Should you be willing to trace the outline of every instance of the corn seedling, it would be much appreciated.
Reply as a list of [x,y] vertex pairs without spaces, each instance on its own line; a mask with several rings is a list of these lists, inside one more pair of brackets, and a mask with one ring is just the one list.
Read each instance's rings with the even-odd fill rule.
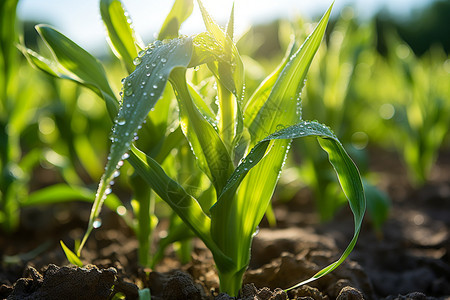
[[[110,43],[130,75],[122,80],[121,98],[117,99],[110,86],[100,62],[56,30],[48,26],[38,26],[39,32],[57,59],[50,62],[35,53],[27,52],[33,63],[54,76],[72,80],[91,89],[105,101],[109,115],[114,122],[111,138],[112,142],[104,173],[100,181],[91,212],[87,231],[77,251],[78,256],[99,217],[103,203],[111,192],[111,186],[125,160],[129,162],[138,176],[134,191],[140,209],[146,209],[138,218],[147,218],[142,224],[149,227],[151,206],[149,193],[150,189],[169,205],[182,221],[212,251],[219,276],[221,290],[235,296],[242,285],[242,277],[250,261],[250,248],[254,234],[268,207],[292,140],[304,137],[316,137],[335,170],[354,215],[355,231],[351,242],[339,259],[300,284],[312,281],[332,271],[342,263],[352,250],[359,234],[365,209],[365,198],[358,170],[333,132],[326,126],[314,121],[303,121],[301,114],[300,94],[310,65],[323,37],[330,13],[330,8],[300,48],[295,42],[288,55],[248,98],[244,92],[244,65],[234,42],[234,18],[232,13],[225,32],[215,23],[202,4],[198,1],[207,31],[193,36],[178,36],[179,24],[189,16],[193,1],[176,1],[160,32],[159,39],[146,47],[142,46],[126,17],[120,1],[102,1],[102,16],[108,31]],[[179,153],[178,162],[199,170],[187,186],[173,173],[174,167],[170,157],[175,152]],[[169,84],[173,88],[178,112],[178,128],[169,126],[172,113]],[[150,232],[140,230],[141,238],[148,238]],[[217,101],[205,101],[216,92]],[[194,85],[188,79],[193,70],[192,82],[203,83]],[[154,133],[146,137],[147,129]],[[217,89],[211,89],[210,81]],[[208,72],[208,77],[200,77]],[[177,237],[177,229],[172,236]]]
[[[319,272],[305,283],[318,278],[336,268],[349,254],[356,242],[365,208],[365,200],[359,173],[336,137],[329,128],[316,122],[302,121],[299,97],[308,68],[323,36],[331,9],[329,9],[305,43],[284,61],[260,86],[249,99],[242,99],[243,88],[243,65],[233,40],[233,20],[232,16],[225,32],[214,22],[199,0],[201,10],[208,32],[189,37],[180,37],[169,40],[157,41],[142,50],[134,60],[136,68],[123,82],[122,100],[115,121],[109,158],[97,192],[88,229],[79,251],[93,228],[93,222],[98,217],[102,203],[110,190],[110,182],[126,159],[155,192],[166,202],[204,243],[212,251],[219,274],[221,290],[236,296],[242,282],[242,277],[249,263],[251,241],[269,203],[292,139],[310,136],[317,137],[335,169],[355,215],[355,234],[347,249],[339,260]],[[199,167],[208,178],[214,191],[209,197],[194,198],[180,184],[169,177],[158,162],[138,149],[132,142],[140,127],[161,96],[168,82],[173,87],[178,103],[181,130],[189,143]],[[186,70],[203,64],[207,65],[217,82],[218,110],[215,114],[203,101],[201,96],[186,80]],[[234,165],[237,145],[246,144],[244,154],[238,164]]]

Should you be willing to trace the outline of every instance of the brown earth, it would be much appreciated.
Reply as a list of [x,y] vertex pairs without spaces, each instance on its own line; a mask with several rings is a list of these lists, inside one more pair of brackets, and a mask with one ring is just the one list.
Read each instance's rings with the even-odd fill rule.
[[[268,228],[264,220],[252,246],[252,261],[244,278],[245,284],[238,299],[450,299],[450,245],[449,236],[450,214],[450,155],[441,155],[428,183],[420,188],[413,188],[408,184],[403,167],[391,153],[379,155],[371,168],[381,178],[380,187],[392,197],[393,205],[390,217],[383,227],[381,234],[376,234],[367,215],[356,247],[346,262],[330,274],[316,281],[286,293],[282,290],[308,278],[323,267],[337,259],[353,235],[353,218],[348,208],[341,209],[332,222],[319,224],[308,189],[300,191],[292,201],[274,206],[278,224],[276,228]],[[139,288],[150,287],[153,299],[235,299],[218,292],[218,280],[211,254],[200,241],[195,241],[191,262],[182,266],[171,250],[154,270],[140,268],[137,264],[137,242],[131,231],[117,215],[104,210],[102,227],[96,230],[89,240],[83,253],[84,262],[90,264],[83,268],[70,267],[59,244],[60,239],[73,248],[73,240],[81,237],[89,214],[90,204],[72,203],[68,205],[23,209],[22,222],[18,231],[12,235],[0,233],[0,298],[15,299],[111,299],[113,295],[120,292],[129,299],[137,299]]]

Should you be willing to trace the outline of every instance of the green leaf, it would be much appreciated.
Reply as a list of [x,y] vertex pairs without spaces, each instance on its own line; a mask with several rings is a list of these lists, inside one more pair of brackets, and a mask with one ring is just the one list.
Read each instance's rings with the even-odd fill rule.
[[78,256],[67,247],[61,239],[60,242],[60,243],[63,250],[66,256],[66,257],[70,263],[79,267],[83,267],[83,264]]
[[133,28],[131,20],[122,3],[120,0],[100,0],[100,11],[102,19],[106,27],[108,35],[108,42],[112,50],[117,57],[122,60],[125,65],[128,72],[130,73],[135,69],[135,65],[133,63],[133,59],[138,56],[138,50],[143,48],[141,39],[136,34]]
[[53,76],[74,81],[92,90],[103,99],[104,99],[109,113],[111,117],[116,115],[118,108],[118,102],[108,82],[104,69],[98,60],[68,38],[55,29],[47,25],[37,25],[36,29],[51,51],[54,56],[51,60],[43,57],[37,53],[22,46],[20,48],[29,61],[34,66]]
[[128,157],[127,151],[129,150],[138,130],[150,111],[162,95],[170,74],[175,69],[181,67],[186,67],[189,63],[192,51],[192,39],[188,38],[172,39],[165,44],[158,40],[142,52],[143,55],[134,60],[137,65],[135,71],[123,80],[123,103],[115,120],[115,125],[113,129],[112,143],[104,173],[100,181],[94,203],[91,213],[87,230],[78,250],[78,255],[93,228],[93,223],[100,213],[101,207],[106,196],[110,191],[110,182],[118,174],[117,170],[122,166],[123,160]]
[[[236,96],[236,98],[240,101],[243,92],[244,80],[244,70],[242,61],[236,46],[232,41],[232,37],[226,34],[212,18],[207,11],[200,0],[198,2],[203,18],[206,27],[213,41],[211,45],[202,41],[198,43],[201,48],[203,45],[207,46],[206,50],[209,49],[217,53],[218,50],[220,60],[215,61],[212,65],[207,65],[225,87]],[[234,9],[234,5],[230,19],[231,23],[234,19],[233,15]],[[229,27],[230,33],[233,31]]]
[[244,77],[244,70],[242,60],[235,45],[232,40],[232,36],[234,32],[234,4],[233,6],[229,22],[227,28],[227,33],[223,32],[206,10],[201,1],[198,1],[205,25],[213,40],[213,46],[207,48],[218,54],[218,59],[208,62],[208,67],[213,73],[217,79],[218,101],[219,108],[218,117],[218,132],[225,146],[232,156],[234,149],[241,137],[243,130],[243,121],[242,110],[240,106],[243,95]]
[[191,146],[200,168],[209,178],[215,187],[217,193],[220,193],[227,179],[234,169],[230,156],[222,141],[212,125],[207,121],[194,104],[186,82],[185,73],[186,70],[180,68],[172,73],[171,82],[176,92],[177,99],[179,104],[180,114],[180,123],[182,130]]
[[[243,203],[245,212],[236,209],[233,211],[230,202],[235,200],[233,196],[249,171],[261,161],[266,158],[268,154],[267,150],[269,145],[275,140],[289,140],[304,137],[317,137],[322,148],[328,153],[329,159],[335,170],[342,188],[348,200],[351,209],[354,215],[355,229],[354,235],[348,246],[339,260],[333,263],[320,271],[311,278],[289,289],[291,289],[324,276],[339,266],[346,258],[350,253],[356,243],[361,227],[366,205],[364,191],[360,175],[356,166],[345,151],[338,139],[329,128],[316,122],[303,121],[303,122],[286,128],[276,132],[262,140],[253,148],[234,172],[219,198],[216,204],[211,210],[212,225],[218,227],[221,222],[225,230],[212,232],[212,234],[219,246],[224,247],[223,243],[228,240],[219,235],[219,241],[216,236],[218,234],[224,235],[231,234],[242,237],[248,237],[248,225],[234,225],[231,221],[233,217],[237,220],[239,214],[249,215],[247,206],[254,206],[254,202]],[[250,240],[246,245],[248,248],[241,249],[241,253],[247,253],[250,246],[252,235],[250,231]],[[223,217],[231,213],[231,218],[228,220]],[[224,248],[224,252],[229,255],[228,249]],[[255,191],[261,187],[254,186]],[[240,265],[238,261],[238,266],[247,262],[244,260]],[[238,268],[237,273],[241,271]],[[218,265],[219,271],[221,266]],[[236,242],[232,245],[236,246]],[[256,221],[259,223],[260,219]]]
[[[54,185],[40,189],[30,194],[25,200],[20,203],[21,206],[46,205],[50,204],[71,202],[75,200],[83,201],[88,202],[93,202],[94,194],[91,190],[81,187],[76,187],[70,186],[66,184],[56,184]],[[119,206],[121,206],[121,203],[117,196],[111,194],[106,198],[105,203],[106,206],[113,211],[116,211]]]
[[[224,253],[233,259],[238,267],[233,274],[222,274],[230,281],[221,280],[221,285],[226,291],[240,285],[236,283],[249,262],[250,256],[249,250],[251,245],[252,237],[268,206],[273,193],[290,146],[291,139],[262,140],[268,135],[287,126],[296,124],[300,119],[301,111],[299,97],[309,67],[323,37],[331,10],[331,6],[313,32],[300,49],[291,56],[276,79],[273,74],[254,95],[262,97],[270,90],[268,98],[253,98],[252,101],[259,102],[255,105],[246,105],[254,110],[245,120],[245,124],[251,136],[250,146],[255,148],[253,149],[255,158],[248,162],[249,166],[237,168],[228,182],[234,182],[238,185],[227,191],[228,185],[224,188],[222,194],[211,210],[212,227],[211,232],[212,236]],[[257,157],[260,161],[258,165],[254,164]],[[257,147],[255,145],[263,140]],[[273,88],[269,88],[273,82]]]
[[179,36],[178,32],[181,25],[191,14],[193,10],[193,0],[176,0],[170,12],[167,16],[165,20],[159,33],[158,38],[160,40],[176,38]]
[[190,228],[205,244],[210,249],[214,256],[216,262],[229,268],[233,268],[234,264],[217,246],[212,239],[209,231],[211,224],[211,220],[203,211],[200,205],[195,198],[190,195],[175,181],[169,177],[167,175],[159,164],[153,159],[143,153],[133,146],[131,150],[129,161],[136,171],[158,195],[162,199],[167,203]]

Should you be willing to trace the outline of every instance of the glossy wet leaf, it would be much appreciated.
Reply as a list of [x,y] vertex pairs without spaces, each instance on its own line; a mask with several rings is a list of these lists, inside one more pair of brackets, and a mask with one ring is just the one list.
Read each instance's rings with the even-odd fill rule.
[[115,55],[122,60],[126,67],[128,72],[131,73],[135,68],[133,63],[133,59],[138,56],[139,49],[137,46],[142,44],[141,39],[136,34],[133,28],[133,25],[129,16],[120,0],[100,0],[100,10],[101,16],[107,30],[109,44]]
[[[305,121],[295,125],[291,126],[276,132],[264,139],[255,146],[236,169],[220,196],[216,205],[211,210],[213,221],[220,222],[220,218],[224,211],[231,208],[225,206],[232,198],[240,185],[249,171],[254,167],[263,159],[272,140],[288,140],[305,137],[316,137],[323,149],[327,152],[330,162],[333,166],[345,195],[347,199],[354,216],[355,228],[354,235],[352,239],[339,260],[324,268],[311,278],[289,289],[291,289],[324,276],[339,266],[346,258],[355,246],[361,227],[366,205],[364,190],[358,169],[348,155],[337,138],[328,127],[316,122]],[[226,230],[231,230],[228,226]]]
[[158,38],[160,40],[177,38],[179,34],[178,33],[179,29],[181,25],[191,14],[193,10],[193,0],[176,0],[165,20],[159,33]]
[[225,146],[214,128],[200,112],[194,104],[185,79],[185,70],[180,68],[172,74],[171,81],[175,89],[180,111],[180,125],[190,145],[200,167],[203,171],[210,179],[216,189],[217,193],[221,191],[227,179],[234,169],[230,156]]
[[123,80],[123,102],[117,115],[111,139],[112,143],[107,163],[105,168],[105,172],[100,181],[93,207],[92,208],[88,228],[78,251],[78,255],[93,227],[93,223],[100,213],[101,207],[106,196],[111,191],[109,182],[114,179],[115,175],[125,159],[129,156],[127,152],[130,148],[133,141],[138,130],[150,111],[161,96],[167,83],[170,73],[175,69],[179,67],[186,67],[189,63],[192,50],[192,41],[189,37],[171,40],[166,43],[158,41],[150,45],[147,49],[143,50],[142,55],[134,59],[136,66],[135,71]]
[[233,268],[234,263],[227,257],[223,253],[217,246],[212,239],[209,230],[211,226],[211,220],[203,211],[197,200],[186,192],[181,185],[169,177],[158,163],[150,157],[146,155],[133,146],[129,160],[130,163],[140,175],[150,186],[178,215],[190,228],[206,245],[212,252],[216,261],[221,264]]
[[[245,158],[245,164],[240,166],[236,169],[228,183],[233,183],[232,188],[228,190],[229,186],[225,187],[217,202],[211,209],[212,226],[211,230],[213,238],[226,254],[234,259],[237,265],[236,276],[242,276],[242,268],[248,265],[250,257],[249,252],[253,235],[267,208],[272,196],[291,142],[290,138],[276,139],[272,142],[263,139],[273,132],[297,123],[300,119],[300,103],[299,98],[310,63],[322,40],[331,10],[331,6],[313,32],[300,49],[290,56],[288,61],[269,77],[264,84],[260,86],[261,91],[256,91],[246,108],[253,111],[243,113],[245,117],[244,123],[248,129],[251,136],[250,145],[253,149],[249,159]],[[242,237],[236,240],[237,236]]]

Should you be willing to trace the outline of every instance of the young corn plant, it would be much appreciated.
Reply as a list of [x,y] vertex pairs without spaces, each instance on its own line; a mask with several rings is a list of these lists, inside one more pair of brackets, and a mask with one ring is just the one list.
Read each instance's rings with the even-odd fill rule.
[[[54,77],[62,79],[68,79],[91,90],[104,100],[110,119],[114,120],[119,110],[119,100],[113,90],[103,67],[98,60],[61,33],[48,25],[38,25],[37,30],[53,56],[48,58],[28,48],[21,46],[22,51],[32,65]],[[154,212],[155,196],[148,185],[143,184],[140,175],[136,174],[129,177],[130,184],[134,193],[132,203],[134,219],[116,197],[112,194],[104,198],[105,204],[113,210],[124,216],[126,221],[135,231],[139,241],[139,261],[141,265],[148,266],[154,264],[150,252],[151,233],[157,222]],[[143,150],[161,164],[167,158],[173,147],[182,144],[184,139],[181,130],[173,130],[172,122],[171,99],[172,95],[169,90],[160,89],[158,96],[161,100],[150,112],[145,124],[139,124],[141,140],[137,141],[137,136],[131,137]],[[101,14],[107,31],[109,44],[114,53],[120,60],[127,73],[132,73],[138,63],[138,59],[134,59],[143,48],[142,41],[133,29],[132,24],[121,2],[117,0],[100,0],[100,7]],[[159,35],[161,39],[178,36],[178,30],[181,24],[191,14],[193,5],[193,1],[176,0],[163,25]],[[56,193],[40,193],[33,199],[37,200],[53,195],[57,195],[60,190],[55,186],[50,189]],[[100,218],[91,219],[89,228],[98,227],[101,222]],[[112,185],[119,172],[115,172],[107,184]],[[63,247],[68,257],[74,257],[67,247]],[[94,152],[88,151],[85,161],[89,161],[89,155]],[[170,241],[176,241],[176,236],[170,235]],[[89,197],[91,201],[95,197]],[[109,194],[110,190],[105,191]]]
[[423,185],[430,176],[432,167],[436,162],[438,154],[449,131],[450,117],[450,107],[449,103],[450,87],[448,83],[449,77],[448,71],[445,70],[444,63],[449,58],[442,50],[437,48],[432,49],[421,58],[417,57],[412,50],[398,38],[390,37],[392,50],[390,61],[394,75],[401,78],[401,87],[398,91],[400,96],[394,106],[396,114],[392,119],[399,130],[393,134],[398,150],[402,153],[411,182],[416,185]]
[[[198,1],[207,31],[197,35],[156,41],[141,51],[134,61],[136,68],[123,82],[122,96],[113,128],[112,143],[105,171],[100,181],[87,231],[79,249],[79,254],[93,227],[93,222],[99,215],[102,204],[110,190],[110,182],[126,159],[150,188],[174,210],[183,221],[205,244],[213,254],[219,276],[221,290],[235,296],[242,285],[242,277],[250,261],[250,249],[253,237],[268,206],[292,140],[303,137],[316,137],[323,149],[327,152],[354,214],[355,232],[350,244],[339,259],[302,283],[310,282],[332,271],[342,263],[352,250],[359,234],[365,209],[365,199],[359,172],[332,131],[326,126],[313,121],[301,120],[301,103],[299,98],[309,66],[324,34],[331,10],[327,11],[315,29],[301,47],[294,49],[271,75],[265,79],[251,97],[243,99],[244,84],[243,65],[233,39],[233,13],[225,31],[214,22],[200,1]],[[173,88],[178,106],[180,127],[191,148],[199,168],[209,179],[210,185],[200,197],[195,197],[169,176],[158,161],[141,151],[133,141],[140,127],[151,111],[159,102],[168,82]],[[206,65],[214,77],[217,87],[217,111],[212,110],[203,100],[202,95],[188,82],[186,73],[189,68],[196,68],[201,65]]]

